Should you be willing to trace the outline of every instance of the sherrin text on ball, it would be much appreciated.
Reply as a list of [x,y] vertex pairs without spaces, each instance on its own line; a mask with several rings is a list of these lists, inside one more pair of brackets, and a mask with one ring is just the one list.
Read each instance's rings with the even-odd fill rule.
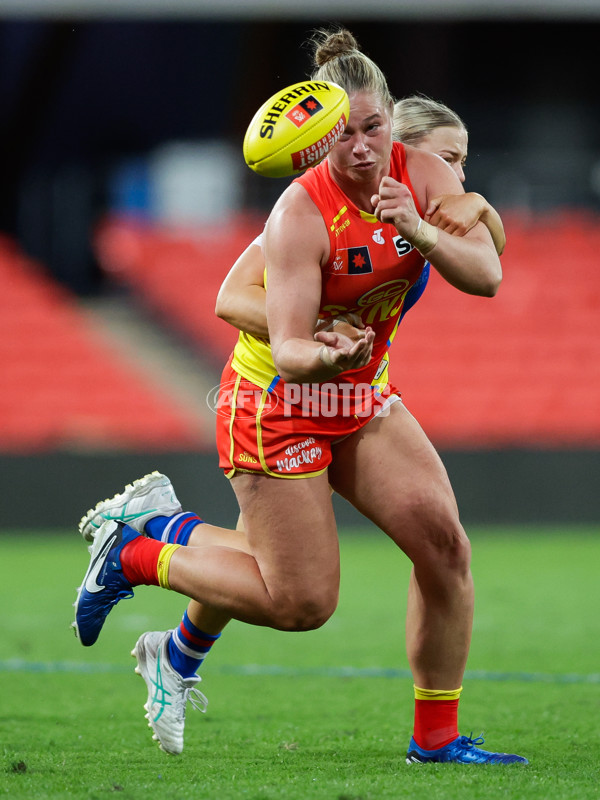
[[258,110],[249,124],[243,143],[244,158],[249,167],[258,174],[269,177],[285,177],[298,174],[324,159],[342,135],[348,121],[350,105],[347,92],[335,83],[322,81],[305,81],[290,85],[267,100]]

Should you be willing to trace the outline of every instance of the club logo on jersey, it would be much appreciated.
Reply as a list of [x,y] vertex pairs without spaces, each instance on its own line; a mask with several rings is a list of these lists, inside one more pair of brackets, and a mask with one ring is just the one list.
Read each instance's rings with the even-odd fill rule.
[[300,128],[315,114],[324,108],[322,105],[313,95],[310,95],[301,101],[289,111],[285,115],[296,127]]
[[401,311],[405,296],[411,285],[408,279],[402,278],[386,282],[368,291],[358,299],[359,313],[365,325],[369,325],[374,322],[386,320],[397,316]]
[[410,252],[414,249],[412,244],[407,241],[401,236],[395,236],[393,240],[398,256],[402,257]]
[[380,228],[376,230],[372,236],[373,241],[378,244],[385,244],[385,240],[382,234],[383,228]]
[[373,272],[372,264],[368,246],[361,246],[342,249],[336,251],[335,258],[329,270],[330,272],[340,275],[361,275]]

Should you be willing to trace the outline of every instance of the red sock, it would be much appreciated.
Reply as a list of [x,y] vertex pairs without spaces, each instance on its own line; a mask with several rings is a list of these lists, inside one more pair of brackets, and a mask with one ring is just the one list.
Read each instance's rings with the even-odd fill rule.
[[414,738],[419,747],[426,750],[435,750],[445,746],[458,737],[458,698],[451,700],[415,699],[415,715]]
[[162,542],[141,536],[134,539],[123,547],[121,554],[121,563],[124,577],[133,585],[159,585],[158,572],[158,563],[160,554],[166,545]]

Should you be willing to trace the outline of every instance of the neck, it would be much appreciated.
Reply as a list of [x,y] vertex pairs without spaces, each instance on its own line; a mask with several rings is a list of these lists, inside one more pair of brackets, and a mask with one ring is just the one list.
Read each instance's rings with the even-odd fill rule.
[[374,211],[371,199],[374,194],[378,194],[381,180],[390,171],[383,171],[371,179],[360,182],[334,172],[330,169],[330,174],[332,178],[346,196],[361,210],[370,214]]

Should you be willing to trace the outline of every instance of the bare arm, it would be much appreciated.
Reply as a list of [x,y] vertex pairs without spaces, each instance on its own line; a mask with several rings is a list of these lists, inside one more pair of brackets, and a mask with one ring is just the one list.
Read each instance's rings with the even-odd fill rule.
[[321,295],[321,264],[328,258],[329,242],[322,217],[304,189],[297,185],[293,185],[284,192],[273,211],[266,226],[264,244],[266,261],[268,266],[267,317],[274,361],[280,375],[288,382],[317,382],[327,380],[346,370],[358,368],[369,362],[375,332],[367,328],[363,337],[356,341],[334,331],[318,334],[321,341],[315,341],[314,336]]
[[[436,241],[434,246],[421,251],[442,276],[452,285],[466,293],[484,296],[494,296],[502,279],[501,265],[489,232],[482,223],[478,222],[463,236],[454,236],[437,228],[433,228]],[[427,208],[432,199],[441,194],[465,194],[455,174],[435,155],[407,147],[407,157],[412,183],[422,208]],[[372,201],[376,215],[380,220],[394,224],[399,233],[410,243],[418,243],[420,218],[408,187],[386,176],[381,182],[379,193],[373,196]],[[421,227],[427,227],[428,223],[423,222]]]
[[265,263],[262,247],[252,242],[237,260],[229,272],[220,288],[217,298],[215,311],[216,315],[240,330],[261,338],[268,338],[266,310],[266,298],[264,286],[264,273]]
[[479,220],[488,228],[498,255],[502,255],[506,242],[506,238],[502,221],[497,211],[483,196],[477,193],[471,192],[463,195],[441,195],[431,200],[424,215],[425,220],[445,231],[454,235],[464,236]]
[[[264,286],[264,277],[265,261],[261,243],[252,242],[246,249],[231,268],[222,285],[217,296],[215,311],[216,315],[238,329],[263,339],[269,339],[266,311],[266,292]],[[328,338],[320,335],[324,332],[341,333],[354,341],[365,336],[364,325],[359,317],[353,314],[346,314],[334,317],[330,316],[319,320],[316,327],[315,340],[325,343]]]

